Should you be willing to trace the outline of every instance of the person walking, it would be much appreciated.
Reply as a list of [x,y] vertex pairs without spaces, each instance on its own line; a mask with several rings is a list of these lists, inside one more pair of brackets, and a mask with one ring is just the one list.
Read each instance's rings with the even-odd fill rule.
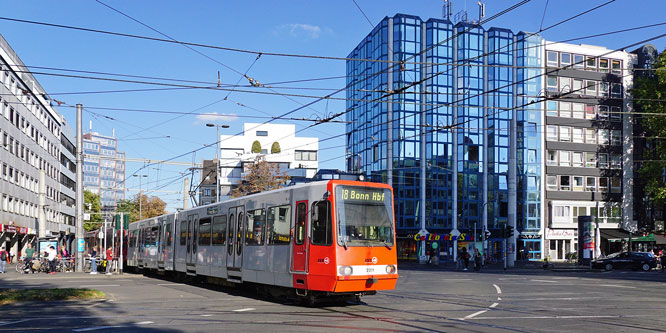
[[476,247],[474,250],[474,265],[475,263],[474,269],[476,272],[480,271],[481,267],[482,258],[480,253],[478,249]]
[[57,252],[54,246],[53,247],[52,245],[48,247],[46,251],[47,255],[47,259],[49,263],[49,273],[47,274],[55,274],[56,272],[56,260]]
[[90,274],[97,274],[97,269],[96,258],[97,254],[96,247],[93,247],[90,253],[91,265],[91,270]]
[[466,247],[463,247],[462,250],[461,256],[463,260],[464,265],[464,269],[463,270],[467,272],[471,256]]
[[0,249],[0,274],[5,274],[5,271],[6,265],[9,260],[9,253],[6,251],[4,246],[3,245]]
[[112,247],[108,247],[108,248],[106,251],[106,261],[107,259],[106,274],[108,275],[112,275],[111,270],[112,270],[113,262],[113,254]]
[[25,255],[24,262],[26,267],[30,273],[34,273],[33,267],[32,266],[32,262],[35,250],[34,249],[31,243],[28,243],[25,251]]

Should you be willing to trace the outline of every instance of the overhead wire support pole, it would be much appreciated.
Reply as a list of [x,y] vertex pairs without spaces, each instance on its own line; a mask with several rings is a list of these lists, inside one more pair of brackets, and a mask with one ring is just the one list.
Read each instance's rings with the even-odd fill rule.
[[84,201],[83,188],[83,149],[82,126],[82,104],[76,104],[76,138],[77,142],[76,149],[76,218],[75,222],[76,226],[75,231],[75,235],[77,240],[76,253],[76,272],[83,272],[83,256],[84,248],[83,217],[83,205]]

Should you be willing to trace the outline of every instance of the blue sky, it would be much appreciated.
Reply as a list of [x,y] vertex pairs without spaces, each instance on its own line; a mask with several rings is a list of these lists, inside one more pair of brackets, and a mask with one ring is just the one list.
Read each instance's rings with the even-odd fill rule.
[[[267,52],[345,57],[382,17],[402,13],[416,15],[424,18],[441,17],[443,1],[355,0],[371,22],[372,26],[351,0],[325,1],[126,1],[100,0],[106,4],[180,41]],[[215,129],[204,127],[212,119],[202,116],[116,111],[94,108],[114,108],[224,114],[217,122],[231,125],[223,134],[239,134],[244,122],[264,122],[267,115],[278,116],[314,100],[308,98],[197,89],[104,93],[91,93],[114,90],[166,88],[162,86],[37,75],[38,80],[52,97],[71,106],[80,103],[84,105],[84,131],[93,121],[93,130],[109,136],[114,128],[121,149],[130,157],[150,159],[168,159],[215,142]],[[345,76],[345,61],[261,56],[255,63],[256,55],[210,49],[198,48],[206,57],[180,45],[49,27],[0,20],[0,33],[7,39],[26,65],[208,82],[214,86],[219,70],[222,84],[234,85],[251,65],[248,75],[263,84],[294,80]],[[3,17],[44,22],[161,38],[159,34],[96,1],[25,1],[13,1],[10,6],[3,6]],[[608,5],[542,33],[548,41],[557,41],[645,25],[666,22],[664,1],[643,1],[617,0]],[[544,15],[545,1],[532,1],[486,24],[486,28],[494,26],[533,32],[605,2],[557,0],[549,2]],[[142,182],[143,189],[183,190],[182,180],[173,182],[187,167],[152,165],[138,172],[149,176]],[[345,86],[345,79],[339,78],[279,85],[293,89],[273,88],[276,92],[316,96],[324,96]],[[605,46],[610,49],[620,48],[664,32],[664,26],[574,42]],[[344,169],[344,136],[320,143],[320,167]],[[319,118],[345,110],[344,100],[322,101],[294,113],[292,117]],[[325,139],[344,132],[343,124],[323,124],[297,134]],[[198,161],[215,157],[214,147],[178,157],[178,161]],[[486,16],[491,16],[520,1],[496,1],[487,1]],[[453,0],[454,13],[466,8],[471,18],[477,15],[476,1]],[[182,194],[153,192],[167,202],[170,210],[182,206]],[[70,107],[59,107],[71,125],[75,125],[75,110]],[[140,168],[141,164],[129,163],[127,169],[128,176]],[[661,51],[665,48],[666,38],[651,42]],[[127,180],[128,188],[138,188],[138,178]],[[311,123],[295,122],[298,130]],[[33,68],[33,72],[56,72]],[[101,78],[100,74],[82,74]],[[248,85],[244,78],[239,84]]]

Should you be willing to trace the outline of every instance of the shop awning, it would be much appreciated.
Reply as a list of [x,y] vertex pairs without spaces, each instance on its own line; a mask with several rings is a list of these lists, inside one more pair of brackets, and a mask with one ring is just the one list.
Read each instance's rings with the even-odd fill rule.
[[601,238],[606,239],[610,242],[615,242],[628,241],[629,237],[629,233],[623,230],[613,229],[600,229],[600,234]]
[[666,245],[666,235],[654,235],[654,238],[657,245]]

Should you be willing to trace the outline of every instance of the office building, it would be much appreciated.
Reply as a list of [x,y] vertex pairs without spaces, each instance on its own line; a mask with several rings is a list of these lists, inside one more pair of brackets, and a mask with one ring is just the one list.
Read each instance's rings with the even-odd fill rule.
[[95,132],[83,133],[83,142],[84,164],[83,169],[84,189],[100,195],[102,210],[109,211],[113,211],[117,205],[119,201],[125,199],[125,153],[118,150],[118,142],[114,135],[110,136],[106,136]]

